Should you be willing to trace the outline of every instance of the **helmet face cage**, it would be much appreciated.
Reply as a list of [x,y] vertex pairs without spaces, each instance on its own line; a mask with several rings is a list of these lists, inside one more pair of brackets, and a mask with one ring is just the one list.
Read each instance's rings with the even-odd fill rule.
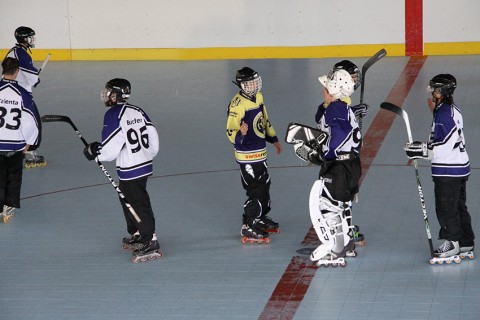
[[110,100],[110,96],[112,92],[113,91],[109,88],[105,87],[101,92],[101,100],[106,106],[110,106],[113,105],[113,101]]
[[25,37],[25,42],[28,43],[29,46],[33,48],[35,48],[35,41],[36,39],[34,35],[30,36],[29,35],[26,39]]
[[255,95],[257,92],[261,91],[262,87],[262,79],[259,75],[257,78],[251,80],[245,81],[240,82],[240,86],[243,92],[244,91],[247,95],[251,96]]
[[346,70],[340,69],[342,70],[335,70],[330,72],[326,75],[320,77],[319,80],[322,84],[328,91],[328,93],[336,99],[341,99],[349,96],[353,94],[354,90],[354,82],[350,74]]
[[260,76],[257,72],[252,69],[248,67],[245,67],[237,71],[235,79],[235,82],[246,95],[253,96],[262,89],[262,80]]

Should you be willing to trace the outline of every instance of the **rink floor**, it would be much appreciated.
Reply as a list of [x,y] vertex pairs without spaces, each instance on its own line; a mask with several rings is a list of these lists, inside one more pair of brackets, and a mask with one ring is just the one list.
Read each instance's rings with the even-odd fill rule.
[[[127,78],[132,84],[130,103],[142,107],[149,115],[159,132],[161,146],[148,187],[156,216],[157,234],[165,257],[161,260],[140,264],[130,263],[130,253],[121,250],[121,240],[126,234],[125,222],[115,191],[97,165],[84,159],[82,142],[67,123],[43,123],[43,144],[39,151],[48,161],[47,167],[24,170],[21,208],[10,222],[0,225],[0,316],[1,320],[78,319],[86,320],[159,319],[342,319],[370,320],[423,319],[474,320],[480,312],[480,266],[476,260],[464,261],[457,265],[429,265],[429,250],[413,166],[408,163],[402,148],[408,137],[402,119],[379,109],[380,103],[387,100],[401,105],[409,113],[414,140],[427,140],[432,116],[426,104],[428,79],[439,73],[452,73],[458,81],[454,99],[463,112],[468,150],[472,167],[467,201],[475,233],[479,233],[480,144],[478,93],[480,89],[480,56],[447,56],[416,59],[387,56],[371,68],[366,75],[365,100],[371,107],[363,122],[364,146],[362,157],[364,169],[358,202],[353,206],[353,219],[365,235],[367,246],[357,248],[358,257],[348,259],[346,268],[314,268],[306,256],[299,255],[296,250],[318,244],[311,227],[307,204],[310,189],[318,174],[318,168],[304,166],[283,139],[289,121],[314,125],[314,114],[322,98],[319,76],[328,72],[337,59],[244,60],[172,62],[49,62],[33,95],[42,114],[61,114],[71,118],[87,141],[100,140],[104,108],[99,94],[106,81],[116,77]],[[271,176],[272,218],[281,224],[281,233],[272,235],[270,245],[241,245],[240,240],[241,215],[245,198],[232,148],[225,134],[227,104],[238,89],[232,83],[236,70],[245,66],[258,70],[263,79],[263,92],[270,119],[284,147],[284,152],[278,156],[269,145],[269,169]],[[429,162],[420,162],[419,172],[435,246],[439,245]],[[107,163],[107,170],[116,178],[114,163]],[[355,104],[360,99],[358,89],[352,98]],[[360,66],[368,59],[352,58]]]

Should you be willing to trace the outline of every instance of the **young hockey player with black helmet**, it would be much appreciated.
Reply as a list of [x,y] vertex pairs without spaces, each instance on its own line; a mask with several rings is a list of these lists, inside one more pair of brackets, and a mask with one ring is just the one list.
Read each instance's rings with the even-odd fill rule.
[[19,61],[11,57],[6,57],[2,63],[2,77],[0,80],[0,109],[1,113],[0,130],[0,209],[2,213],[3,222],[7,222],[13,216],[15,208],[20,208],[20,195],[22,183],[23,161],[23,153],[27,152],[30,146],[37,144],[39,131],[40,121],[38,113],[30,95],[24,88],[20,86],[16,80],[20,67]]
[[319,178],[313,185],[310,195],[310,214],[314,228],[322,244],[313,251],[310,257],[312,261],[316,261],[318,266],[327,265],[346,265],[345,258],[348,252],[353,252],[355,242],[347,219],[351,216],[351,205],[358,188],[358,184],[361,174],[359,151],[361,143],[361,134],[354,113],[345,101],[354,91],[355,84],[350,74],[346,70],[338,69],[318,78],[323,87],[324,102],[319,106],[321,113],[316,120],[318,124],[318,128],[328,136],[324,143],[312,147],[307,141],[308,158],[313,163],[321,166]]
[[431,169],[434,186],[435,203],[437,219],[440,225],[439,238],[445,240],[434,253],[437,257],[431,258],[431,263],[449,263],[455,260],[458,255],[462,258],[467,256],[473,259],[474,241],[474,234],[471,223],[471,218],[466,205],[466,183],[470,174],[470,163],[466,148],[462,115],[459,109],[454,103],[453,94],[457,85],[455,77],[450,74],[438,74],[431,79],[427,88],[432,97],[427,100],[429,107],[433,108],[433,116],[432,129],[428,141],[424,142],[417,141],[404,145],[408,159],[423,159],[431,161]]
[[262,79],[258,73],[249,67],[244,67],[236,72],[235,84],[241,89],[232,99],[229,105],[226,130],[227,137],[234,147],[235,157],[240,169],[242,185],[248,197],[244,204],[243,223],[241,230],[242,243],[250,242],[269,243],[268,232],[278,232],[279,224],[266,215],[270,212],[270,178],[267,168],[267,153],[266,142],[272,143],[278,155],[282,152],[282,147],[278,140],[276,133],[269,119],[261,91],[262,87]]
[[[39,74],[39,70],[34,65],[31,57],[29,53],[35,46],[35,32],[31,27],[21,26],[15,30],[14,35],[17,42],[15,46],[8,51],[7,56],[17,59],[20,64],[20,71],[17,77],[18,84],[27,90],[32,96],[32,90],[40,83]],[[26,167],[45,166],[46,162],[43,156],[37,154],[35,150],[40,146],[41,140],[41,123],[40,126],[40,130],[37,145],[31,147],[24,155],[26,162]],[[38,110],[36,106],[35,104],[35,110]],[[32,100],[34,104],[36,103]]]
[[117,172],[119,179],[119,188],[129,203],[134,209],[141,221],[137,221],[121,198],[120,199],[126,221],[129,237],[123,239],[124,248],[133,250],[133,256],[132,260],[134,263],[161,258],[163,256],[155,232],[155,219],[147,189],[147,179],[153,172],[153,158],[157,155],[159,148],[159,141],[158,134],[148,115],[140,108],[127,102],[131,93],[131,85],[127,79],[116,78],[107,82],[101,93],[102,100],[108,109],[104,117],[102,136],[102,143],[94,142],[88,145],[83,151],[88,160],[94,160],[97,156],[99,161],[109,161],[116,160]]

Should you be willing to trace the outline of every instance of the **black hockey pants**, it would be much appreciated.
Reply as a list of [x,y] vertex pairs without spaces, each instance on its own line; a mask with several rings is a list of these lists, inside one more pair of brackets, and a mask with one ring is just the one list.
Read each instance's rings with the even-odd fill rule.
[[119,187],[122,192],[141,220],[141,224],[137,222],[121,198],[120,199],[127,225],[127,232],[132,235],[138,230],[144,243],[150,242],[155,232],[155,219],[150,200],[149,195],[146,188],[148,177],[144,177],[139,179],[129,180],[119,180]]
[[21,151],[16,152],[1,152],[0,155],[0,212],[3,211],[3,206],[6,205],[10,207],[20,208],[20,195],[22,182],[23,164],[23,155]]
[[242,185],[246,192],[247,197],[248,197],[244,204],[244,213],[247,224],[251,226],[254,220],[264,216],[271,210],[270,205],[270,176],[269,176],[266,162],[261,163],[245,164],[240,164]]
[[358,193],[359,188],[358,186],[361,175],[361,165],[360,160],[353,152],[339,156],[338,160],[329,161],[322,169],[319,176],[324,178],[325,185],[334,200],[345,202],[352,201],[356,193]]
[[458,241],[461,247],[474,245],[474,234],[471,223],[471,218],[466,205],[466,185],[467,177],[461,177],[457,178],[449,177],[433,177],[435,198],[436,214],[440,225],[439,238],[452,241]]

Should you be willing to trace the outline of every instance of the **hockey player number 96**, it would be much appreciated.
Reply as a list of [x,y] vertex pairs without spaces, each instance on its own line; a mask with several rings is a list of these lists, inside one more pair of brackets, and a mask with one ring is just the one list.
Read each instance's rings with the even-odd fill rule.
[[129,144],[134,147],[131,149],[132,153],[135,153],[141,150],[142,146],[147,149],[149,148],[148,133],[145,133],[148,127],[144,126],[139,129],[140,133],[139,133],[134,129],[132,128],[127,131],[127,138],[129,142]]

